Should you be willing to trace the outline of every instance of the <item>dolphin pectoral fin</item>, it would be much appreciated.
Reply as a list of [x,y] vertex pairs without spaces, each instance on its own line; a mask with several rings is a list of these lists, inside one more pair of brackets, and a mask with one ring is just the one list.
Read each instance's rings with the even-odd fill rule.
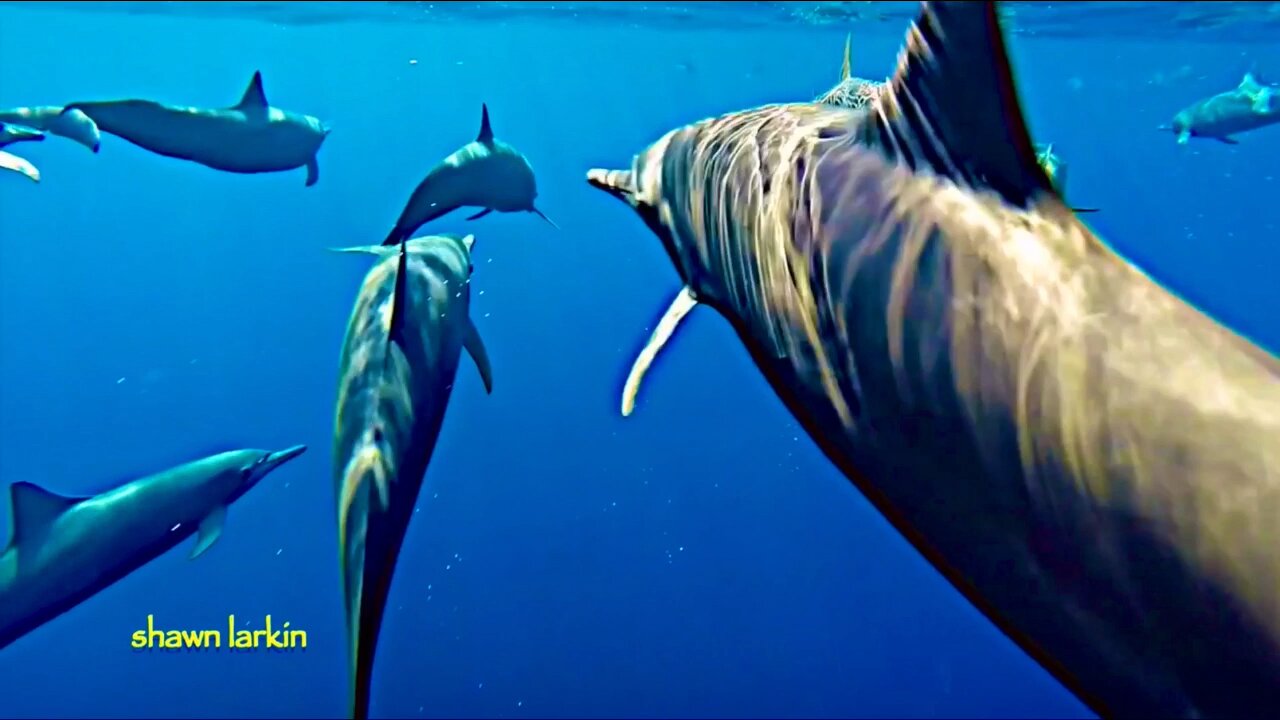
[[673,335],[682,320],[697,305],[697,299],[692,289],[686,285],[678,293],[660,319],[646,344],[634,361],[624,385],[621,404],[621,412],[624,417],[630,416],[634,410],[636,400],[642,380],[661,350]]
[[486,208],[472,215],[467,217],[466,220],[470,221],[479,219],[491,213],[493,209]]
[[313,156],[306,162],[306,172],[307,172],[305,184],[306,187],[310,187],[316,184],[319,178],[319,169],[317,157]]
[[531,211],[549,224],[554,228],[558,230],[560,229],[559,226],[541,211],[535,207]]
[[474,361],[483,383],[487,394],[491,394],[493,385],[490,361],[485,346],[477,329],[472,321],[468,319],[463,337],[463,346]]
[[1233,138],[1228,136],[1224,136],[1216,138],[1220,143],[1231,145],[1237,145],[1240,143]]
[[1190,140],[1191,135],[1189,130],[1182,130],[1177,136],[1176,142],[1180,145],[1185,145]]
[[38,169],[30,162],[23,158],[4,151],[0,150],[0,169],[16,172],[25,176],[34,182],[40,182],[41,177]]
[[197,540],[189,557],[193,560],[200,556],[215,543],[221,534],[226,515],[226,505],[218,505],[201,521],[198,529]]

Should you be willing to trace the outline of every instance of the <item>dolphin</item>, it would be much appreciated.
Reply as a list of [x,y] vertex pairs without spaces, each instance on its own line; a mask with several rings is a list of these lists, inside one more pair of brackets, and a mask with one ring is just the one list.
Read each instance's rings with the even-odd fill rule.
[[45,133],[37,129],[17,124],[0,121],[0,148],[19,142],[25,142],[44,141]]
[[492,392],[492,377],[486,349],[469,315],[472,236],[441,235],[415,238],[393,247],[377,246],[346,248],[340,251],[374,254],[379,259],[364,279],[350,318],[342,350],[336,408],[333,466],[337,506],[340,563],[347,620],[353,718],[367,718],[376,645],[396,563],[448,406],[463,348],[478,367],[486,392]]
[[38,169],[30,162],[26,159],[2,150],[0,150],[0,170],[4,170],[16,172],[25,176],[31,180],[38,183],[41,177]]
[[[1035,145],[1036,160],[1045,173],[1057,193],[1065,198],[1065,191],[1068,167],[1067,162],[1054,152],[1054,147],[1052,143]],[[1077,213],[1086,213],[1097,212],[1098,208],[1091,208],[1073,207],[1072,210]]]
[[100,148],[100,133],[96,124],[83,113],[78,111],[67,111],[61,106],[35,106],[4,109],[0,111],[0,122],[11,123],[39,130],[72,140],[86,147],[96,154]]
[[994,2],[926,2],[908,34],[889,92],[862,114],[811,103],[760,107],[676,128],[636,156],[630,170],[592,169],[587,182],[627,203],[658,239],[684,284],[632,372],[639,376],[682,316],[707,304],[728,321],[771,387],[821,450],[900,533],[974,606],[1101,717],[1277,717],[1280,709],[1280,360],[1160,285],[1103,242],[1065,204],[1035,159]]
[[0,555],[0,649],[63,614],[192,536],[198,536],[190,555],[193,560],[204,552],[219,538],[228,508],[270,472],[306,451],[302,445],[275,452],[248,449],[219,453],[132,481],[92,497],[66,497],[25,481],[10,485],[12,517],[10,542]]
[[840,81],[832,88],[815,99],[817,103],[851,109],[863,109],[871,106],[888,84],[851,75],[851,32],[846,38]]
[[481,126],[476,139],[451,154],[433,168],[413,191],[395,224],[382,244],[394,245],[407,238],[424,224],[462,207],[470,206],[483,208],[466,219],[474,220],[493,212],[532,212],[554,227],[559,227],[535,206],[537,194],[536,181],[530,163],[517,149],[495,137],[490,122],[487,104],[482,104]]
[[1280,123],[1280,98],[1276,97],[1275,88],[1261,84],[1250,71],[1245,74],[1238,86],[1195,103],[1177,113],[1170,124],[1161,125],[1158,129],[1162,131],[1172,131],[1177,137],[1177,144],[1186,144],[1191,137],[1211,138],[1226,144],[1239,144],[1232,135]]
[[319,177],[317,154],[331,127],[315,117],[270,106],[264,91],[261,71],[256,71],[239,101],[233,106],[222,108],[203,108],[166,105],[154,101],[134,99],[71,103],[65,112],[81,112],[93,120],[102,131],[118,136],[135,145],[163,156],[193,161],[214,169],[247,174],[286,171],[306,166],[306,187],[316,184]]

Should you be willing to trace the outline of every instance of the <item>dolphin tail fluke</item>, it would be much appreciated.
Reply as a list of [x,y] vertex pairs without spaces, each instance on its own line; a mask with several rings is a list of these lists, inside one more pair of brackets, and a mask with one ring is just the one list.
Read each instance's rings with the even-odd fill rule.
[[632,415],[643,378],[660,352],[673,335],[682,320],[697,305],[697,299],[692,289],[686,284],[673,300],[659,321],[646,344],[635,360],[624,385],[621,404],[621,414],[625,417]]
[[531,210],[534,213],[545,221],[549,224],[554,228],[558,230],[560,229],[558,225],[540,210],[535,207]]
[[305,184],[306,187],[310,187],[316,184],[319,178],[319,169],[317,157],[313,156],[306,162],[306,172],[307,172]]
[[463,345],[475,364],[480,375],[487,394],[491,394],[493,386],[492,373],[490,362],[485,346],[472,320],[468,319],[464,330]]

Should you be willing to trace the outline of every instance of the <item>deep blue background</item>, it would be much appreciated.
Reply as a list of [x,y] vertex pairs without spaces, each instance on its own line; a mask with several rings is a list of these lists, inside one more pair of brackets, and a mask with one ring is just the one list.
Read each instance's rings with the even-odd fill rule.
[[[379,241],[426,168],[476,134],[481,101],[489,103],[496,135],[525,151],[540,177],[540,206],[564,228],[557,232],[531,215],[444,218],[426,229],[477,233],[474,316],[492,356],[496,388],[488,398],[466,360],[393,589],[378,656],[373,708],[376,716],[1087,716],[1088,712],[960,598],[827,463],[774,397],[723,320],[699,310],[648,379],[635,417],[618,418],[619,381],[678,282],[656,242],[627,209],[584,184],[588,166],[627,166],[633,153],[677,124],[765,102],[807,100],[836,80],[845,28],[733,32],[535,24],[274,26],[261,22],[45,12],[0,9],[0,107],[134,96],[195,105],[232,105],[259,68],[272,104],[320,116],[335,128],[320,153],[321,182],[305,189],[303,171],[246,177],[156,156],[106,135],[99,156],[60,138],[13,148],[43,170],[42,184],[0,175],[0,484],[26,479],[67,494],[95,491],[219,448],[307,443],[312,449],[235,504],[219,544],[194,563],[184,545],[0,653],[0,716],[337,717],[346,711],[347,679],[329,452],[339,343],[367,258],[328,254],[323,248]],[[1187,102],[1234,85],[1251,62],[1280,71],[1280,49],[1015,38],[1012,50],[1033,132],[1071,162],[1071,201],[1104,209],[1090,219],[1123,254],[1209,312],[1272,349],[1280,346],[1275,162],[1280,128],[1242,136],[1239,147],[1199,141],[1181,148],[1154,128]],[[166,627],[223,627],[226,615],[287,620],[311,633],[306,654],[134,654],[127,639],[150,612]],[[878,78],[891,70],[902,35],[855,29],[855,71]]]

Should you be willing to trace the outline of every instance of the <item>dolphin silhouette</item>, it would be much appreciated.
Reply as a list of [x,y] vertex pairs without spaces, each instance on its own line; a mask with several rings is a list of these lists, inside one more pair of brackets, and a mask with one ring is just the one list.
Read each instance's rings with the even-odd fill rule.
[[1239,144],[1232,135],[1280,123],[1280,98],[1276,97],[1275,88],[1261,84],[1250,71],[1245,75],[1237,87],[1202,100],[1178,112],[1170,123],[1159,127],[1161,131],[1172,131],[1177,137],[1177,144],[1184,144],[1194,137],[1214,139],[1226,144]]
[[219,453],[129,482],[93,497],[62,496],[27,482],[11,484],[12,538],[0,556],[0,649],[64,613],[191,537],[199,535],[190,556],[193,560],[207,550],[220,535],[228,508],[270,472],[306,451],[301,445],[276,452],[248,449]]
[[487,352],[469,315],[472,236],[423,236],[390,248],[379,246],[347,248],[342,251],[372,253],[380,258],[366,276],[355,303],[344,341],[337,398],[333,463],[339,533],[340,568],[344,584],[352,683],[352,717],[368,717],[373,667],[378,636],[397,560],[444,419],[463,348],[472,356],[488,393],[493,388]]
[[290,112],[268,105],[260,72],[255,72],[237,105],[224,108],[203,108],[166,105],[154,101],[134,99],[71,103],[65,112],[82,112],[103,131],[120,137],[137,146],[163,156],[192,161],[214,169],[246,174],[284,171],[306,167],[306,187],[318,182],[319,168],[316,156],[331,128],[314,116]]
[[382,244],[394,245],[407,238],[423,225],[459,208],[469,206],[483,208],[466,219],[474,220],[493,212],[532,212],[554,227],[559,227],[535,206],[537,194],[536,181],[530,163],[517,149],[495,137],[490,123],[487,105],[482,105],[481,127],[475,140],[467,144],[447,157],[432,169],[414,190],[393,227]]
[[1280,360],[1168,291],[1110,248],[1070,211],[1040,168],[1024,121],[994,2],[924,2],[887,93],[862,114],[815,104],[774,105],[722,116],[671,131],[636,157],[630,170],[591,170],[587,181],[630,205],[657,237],[685,284],[631,373],[637,378],[693,305],[707,304],[727,319],[770,385],[822,451],[917,550],[992,622],[1102,717],[1280,717]]
[[0,111],[0,122],[10,123],[31,128],[72,140],[97,153],[100,148],[100,133],[95,123],[82,113],[77,111],[67,111],[61,106],[35,106],[4,109]]

